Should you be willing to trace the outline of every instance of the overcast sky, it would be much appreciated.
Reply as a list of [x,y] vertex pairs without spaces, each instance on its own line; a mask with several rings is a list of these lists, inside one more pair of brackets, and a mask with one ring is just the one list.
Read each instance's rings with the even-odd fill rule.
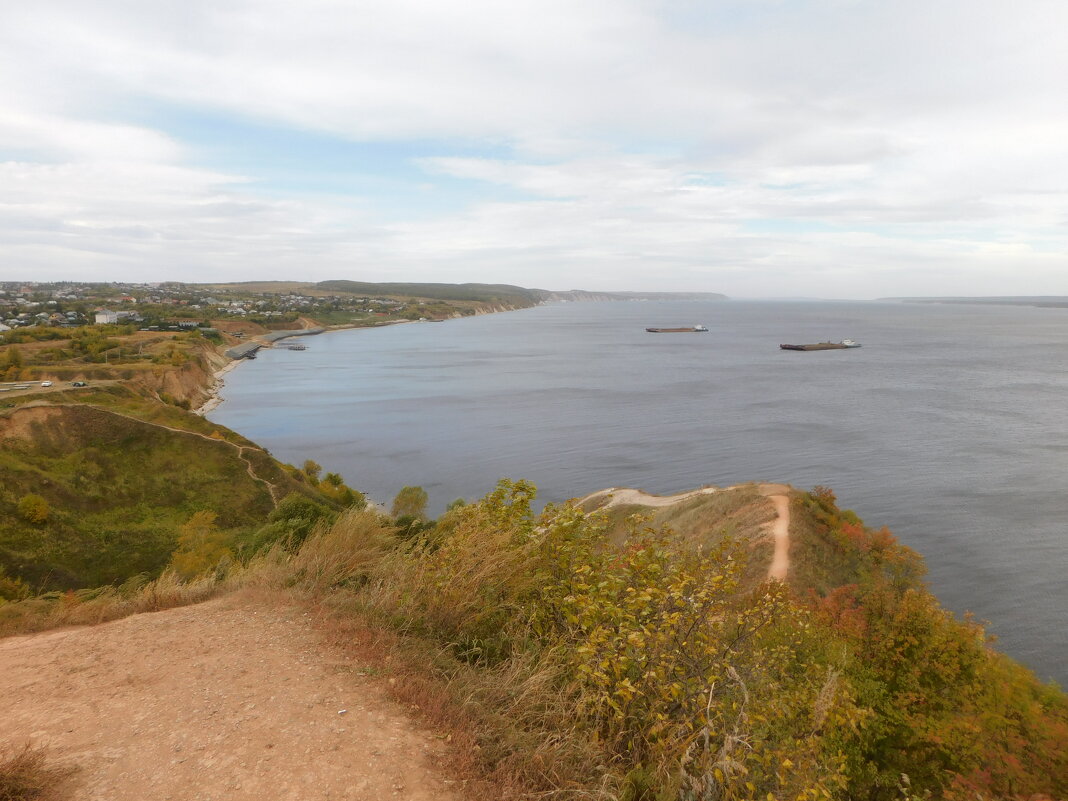
[[465,0],[454,4],[423,0],[14,0],[0,4],[0,280],[176,280],[329,279],[505,282],[546,288],[705,290],[741,297],[1068,293],[1068,4],[1060,0],[683,0]]

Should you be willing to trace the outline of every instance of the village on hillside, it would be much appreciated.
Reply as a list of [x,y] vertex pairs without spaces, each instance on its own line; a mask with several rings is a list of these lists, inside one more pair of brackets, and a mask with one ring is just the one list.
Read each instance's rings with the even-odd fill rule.
[[135,324],[145,330],[178,330],[206,324],[213,318],[248,319],[258,323],[291,322],[302,316],[314,316],[322,322],[331,324],[394,316],[417,320],[426,313],[411,299],[397,299],[386,297],[360,297],[349,294],[306,294],[283,290],[271,291],[251,291],[234,288],[220,288],[170,282],[145,283],[0,282],[0,333],[33,325],[67,328],[89,325]]

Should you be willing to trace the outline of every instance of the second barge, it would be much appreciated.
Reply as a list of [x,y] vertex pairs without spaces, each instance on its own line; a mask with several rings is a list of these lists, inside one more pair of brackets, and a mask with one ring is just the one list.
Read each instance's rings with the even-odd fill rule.
[[680,327],[668,328],[648,327],[644,330],[651,333],[687,333],[708,332],[709,329],[703,325],[695,325],[691,327]]
[[784,350],[807,351],[814,351],[838,349],[843,349],[858,348],[862,346],[850,339],[845,339],[839,342],[826,342],[811,344],[796,345],[790,344],[781,344],[780,348]]

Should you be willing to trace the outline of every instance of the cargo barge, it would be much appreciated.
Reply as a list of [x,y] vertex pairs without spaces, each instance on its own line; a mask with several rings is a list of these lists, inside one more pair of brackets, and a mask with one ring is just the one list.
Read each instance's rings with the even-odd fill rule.
[[703,325],[696,325],[689,327],[678,327],[668,328],[648,327],[644,330],[651,333],[687,333],[708,332],[709,329]]
[[792,344],[781,344],[780,348],[784,350],[807,351],[814,351],[838,349],[843,349],[858,348],[862,346],[850,339],[846,339],[839,342],[826,342],[811,344],[796,345]]

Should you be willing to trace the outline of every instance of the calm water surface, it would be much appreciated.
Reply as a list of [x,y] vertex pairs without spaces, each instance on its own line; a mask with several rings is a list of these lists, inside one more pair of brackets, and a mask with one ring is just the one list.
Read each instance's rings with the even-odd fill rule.
[[[880,304],[732,302],[565,303],[449,322],[339,332],[304,340],[308,351],[268,350],[226,377],[225,402],[209,416],[262,444],[284,461],[316,460],[383,503],[407,483],[426,487],[435,513],[457,496],[472,499],[490,491],[499,477],[527,478],[538,484],[541,500],[559,501],[609,486],[633,486],[659,493],[755,480],[784,481],[802,488],[824,483],[872,526],[886,525],[928,560],[930,585],[948,607],[989,620],[1004,649],[1046,677],[1068,686],[1068,582],[1068,428],[1064,420],[1068,387],[1068,309]],[[781,342],[812,342],[847,337],[864,343],[859,350],[802,353],[779,351]],[[707,324],[709,334],[653,335],[644,327]]]

